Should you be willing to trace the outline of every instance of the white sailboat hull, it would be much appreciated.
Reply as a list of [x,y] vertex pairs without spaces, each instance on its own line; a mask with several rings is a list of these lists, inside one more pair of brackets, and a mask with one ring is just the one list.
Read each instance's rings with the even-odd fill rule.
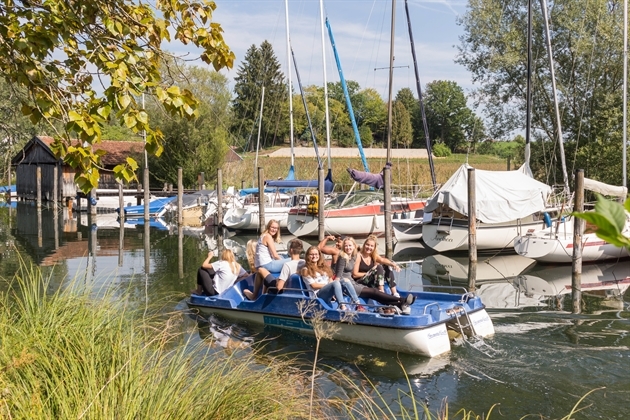
[[392,226],[394,234],[396,240],[401,242],[406,241],[413,241],[418,240],[422,237],[423,229],[423,218],[415,218],[411,219],[392,219]]
[[[514,243],[514,249],[520,255],[534,259],[540,262],[553,263],[571,263],[574,249],[573,244],[573,233],[569,232],[558,235],[550,229],[538,231],[531,234],[523,236],[519,236]],[[607,242],[599,238],[593,233],[587,233],[582,236],[582,261],[587,262],[600,261],[623,258],[630,256],[627,249],[618,247]]]
[[[256,231],[259,229],[260,221],[260,214],[258,206],[248,206],[243,208],[236,208],[230,209],[225,213],[223,221],[226,228],[238,230],[252,230]],[[268,221],[273,219],[279,222],[280,228],[287,228],[288,213],[291,207],[265,207],[265,220]]]
[[[540,229],[544,228],[544,220],[527,222],[517,221],[499,224],[486,224],[478,222],[476,233],[476,242],[478,250],[494,250],[511,249],[514,245],[514,240],[520,236],[523,232],[529,229]],[[431,223],[423,225],[423,230],[422,239],[425,244],[438,252],[457,251],[463,251],[468,250],[468,230],[467,221],[461,221],[457,224],[451,222],[452,219],[446,219],[438,220],[434,219]]]

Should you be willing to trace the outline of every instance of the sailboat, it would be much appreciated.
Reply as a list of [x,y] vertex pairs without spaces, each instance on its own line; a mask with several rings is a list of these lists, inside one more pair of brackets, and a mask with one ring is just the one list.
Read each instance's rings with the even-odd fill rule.
[[[330,233],[342,235],[350,235],[359,237],[371,235],[382,236],[386,231],[385,206],[381,189],[384,184],[383,173],[377,174],[370,174],[360,138],[335,42],[330,21],[326,18],[325,22],[335,58],[359,153],[361,157],[365,172],[349,170],[351,177],[356,181],[365,183],[374,189],[368,190],[355,190],[356,182],[349,192],[338,195],[330,200],[324,207],[324,230]],[[319,232],[319,221],[318,206],[311,203],[298,206],[290,210],[287,223],[287,228],[294,236],[316,236]],[[425,200],[413,197],[409,198],[398,197],[392,198],[391,209],[394,218],[407,219],[418,217],[425,205]]]
[[[573,259],[574,247],[573,241],[574,233],[574,217],[566,217],[558,220],[554,225],[542,230],[529,229],[514,241],[514,249],[518,254],[529,257],[541,262],[552,263],[571,263]],[[582,234],[581,253],[582,262],[588,262],[624,258],[630,256],[627,248],[620,248],[601,239],[593,232]],[[623,134],[624,141],[623,168],[623,187],[614,186],[586,178],[584,180],[584,189],[596,192],[600,194],[625,200],[627,193],[627,189],[625,185],[626,171],[625,141],[626,135],[626,116],[627,62],[626,52],[627,46],[627,38],[624,42],[624,58],[623,109],[624,113]],[[543,13],[547,30],[548,49],[551,50],[546,10],[546,4],[543,0]],[[626,222],[622,234],[630,237],[630,215],[626,212]],[[566,165],[564,159],[564,151],[561,147],[560,151],[562,159],[563,170],[566,178]],[[627,23],[624,23],[624,33],[627,32]],[[559,137],[559,143],[561,146],[563,140]],[[552,68],[551,75],[555,85]],[[559,114],[556,102],[556,113]],[[559,115],[558,118],[558,126],[560,126]]]
[[[291,164],[289,175],[283,180],[265,181],[265,190],[261,196],[257,188],[251,189],[246,196],[244,205],[235,207],[227,211],[223,220],[225,227],[237,230],[258,230],[260,225],[260,210],[258,197],[264,197],[265,216],[267,220],[276,220],[281,228],[287,228],[289,210],[301,203],[308,203],[309,195],[295,194],[296,189],[317,189],[319,180],[296,180],[295,176],[293,118],[293,103],[291,69],[291,58],[292,56],[302,97],[320,169],[322,165],[317,148],[317,143],[308,112],[308,108],[305,101],[296,61],[290,43],[288,0],[285,1],[286,38],[287,45],[288,83],[291,156]],[[334,190],[334,183],[332,179],[332,172],[330,168],[324,183],[324,193],[329,194]],[[287,191],[294,192],[287,195]]]

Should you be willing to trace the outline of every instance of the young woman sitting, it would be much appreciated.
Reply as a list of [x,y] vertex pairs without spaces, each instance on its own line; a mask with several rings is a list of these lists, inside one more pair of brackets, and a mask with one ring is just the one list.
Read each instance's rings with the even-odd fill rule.
[[333,273],[325,263],[321,252],[317,246],[310,246],[306,252],[305,267],[301,270],[301,274],[308,288],[314,292],[316,296],[320,298],[325,302],[330,305],[333,297],[335,297],[339,305],[339,310],[344,311],[347,309],[344,303],[344,292],[348,295],[356,306],[356,311],[366,311],[361,305],[358,297],[350,282],[343,280],[332,280]]
[[360,249],[353,269],[352,276],[357,283],[370,287],[378,288],[379,291],[384,292],[384,285],[386,281],[390,288],[392,295],[398,297],[394,274],[392,270],[399,272],[400,268],[396,263],[386,258],[379,255],[376,248],[376,236],[370,235],[364,242]]
[[192,291],[195,294],[210,296],[218,295],[230,287],[239,280],[249,275],[236,261],[234,254],[231,250],[225,249],[221,254],[221,259],[211,263],[210,262],[214,255],[212,251],[209,251],[207,257],[202,264],[197,273],[197,289]]
[[289,261],[290,258],[283,258],[276,252],[275,243],[281,243],[280,228],[279,223],[272,218],[267,224],[265,229],[258,240],[255,256],[255,269],[262,267],[271,272],[276,273],[280,271],[284,263]]
[[375,288],[369,287],[358,283],[353,280],[352,275],[356,261],[358,257],[357,245],[354,239],[350,237],[346,237],[343,241],[342,248],[337,263],[335,275],[336,279],[341,279],[351,281],[358,296],[366,300],[371,299],[383,305],[388,305],[397,306],[403,313],[407,312],[410,305],[415,301],[415,297],[410,293],[404,298],[398,297],[382,292]]

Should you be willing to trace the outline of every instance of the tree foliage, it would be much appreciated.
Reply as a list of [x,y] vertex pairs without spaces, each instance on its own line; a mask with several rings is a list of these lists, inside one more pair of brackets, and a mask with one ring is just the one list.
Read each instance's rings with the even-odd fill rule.
[[251,45],[237,71],[234,90],[235,97],[232,104],[234,119],[232,125],[232,131],[237,139],[250,150],[254,148],[259,118],[263,85],[264,91],[263,113],[261,129],[261,146],[271,146],[284,141],[284,137],[288,134],[289,119],[288,112],[288,88],[281,67],[270,43],[264,40],[259,47]]
[[184,185],[188,187],[194,186],[199,173],[204,171],[206,180],[216,179],[216,168],[221,167],[228,150],[228,129],[224,123],[230,119],[230,111],[229,107],[230,95],[227,78],[220,73],[193,66],[187,66],[179,62],[164,68],[164,79],[171,79],[174,83],[191,91],[200,101],[198,109],[199,117],[193,120],[179,117],[169,117],[157,106],[148,107],[150,117],[158,122],[157,126],[164,133],[164,153],[158,158],[150,158],[149,165],[152,178],[159,185],[166,183],[177,184],[177,168],[182,167]]
[[[156,129],[137,99],[143,94],[154,97],[168,113],[194,119],[198,102],[189,91],[163,83],[159,70],[167,55],[162,49],[163,42],[177,41],[201,48],[201,60],[217,69],[232,66],[234,55],[223,39],[221,26],[211,20],[216,4],[207,0],[173,0],[165,2],[147,2],[143,0],[120,0],[81,2],[54,0],[4,1],[0,5],[0,68],[7,83],[15,89],[25,89],[29,97],[21,100],[21,110],[35,124],[45,121],[55,133],[54,152],[77,170],[75,179],[82,190],[87,191],[97,185],[102,156],[91,148],[101,141],[103,127],[113,118],[136,133],[145,132],[147,151],[158,156],[162,153],[162,133]],[[134,177],[136,162],[129,158],[126,165],[115,167],[115,176],[128,180]]]
[[413,133],[411,121],[409,113],[403,103],[399,101],[394,101],[392,112],[392,134],[391,132],[392,147],[409,148],[411,145],[413,138]]
[[[463,146],[466,139],[466,128],[470,126],[473,114],[466,104],[466,99],[462,88],[453,81],[434,81],[427,84],[424,96],[429,134],[432,142],[441,142],[448,146],[452,151],[456,151]],[[424,133],[422,137],[424,140]]]
[[423,129],[420,108],[418,100],[414,96],[410,88],[403,88],[398,91],[395,98],[396,102],[401,102],[409,113],[412,129],[413,144],[417,147],[425,147],[425,143],[420,140],[424,138]]
[[[568,169],[584,168],[587,176],[602,180],[606,178],[621,185],[620,156],[609,152],[619,147],[622,125],[623,38],[622,33],[623,16],[622,3],[617,1],[599,0],[587,1],[560,0],[552,2],[549,11],[551,38],[561,113],[561,123],[565,145]],[[471,0],[467,12],[461,20],[465,33],[462,37],[457,62],[465,66],[473,75],[473,80],[480,85],[474,94],[476,102],[483,105],[491,136],[496,139],[506,138],[513,130],[525,130],[527,54],[527,0]],[[539,144],[532,144],[532,170],[553,179],[558,178],[558,150],[554,106],[542,11],[538,2],[533,2],[532,87],[533,91],[532,140]]]

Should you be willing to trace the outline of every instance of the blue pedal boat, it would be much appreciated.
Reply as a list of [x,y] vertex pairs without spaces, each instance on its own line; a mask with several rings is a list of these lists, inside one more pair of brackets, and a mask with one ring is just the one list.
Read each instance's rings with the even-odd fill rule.
[[[281,294],[263,294],[254,301],[247,300],[242,293],[244,289],[253,290],[253,276],[243,279],[216,297],[192,294],[186,301],[189,307],[203,313],[220,315],[226,318],[284,328],[307,334],[314,334],[311,319],[315,316],[338,324],[333,339],[405,353],[432,357],[450,351],[449,330],[468,336],[486,337],[494,334],[493,324],[479,297],[467,292],[462,288],[462,294],[438,292],[412,292],[416,299],[409,315],[381,313],[384,306],[371,300],[362,303],[369,310],[365,312],[339,311],[336,301],[329,305],[311,293],[299,275],[291,275]],[[411,292],[399,291],[402,297]]]

